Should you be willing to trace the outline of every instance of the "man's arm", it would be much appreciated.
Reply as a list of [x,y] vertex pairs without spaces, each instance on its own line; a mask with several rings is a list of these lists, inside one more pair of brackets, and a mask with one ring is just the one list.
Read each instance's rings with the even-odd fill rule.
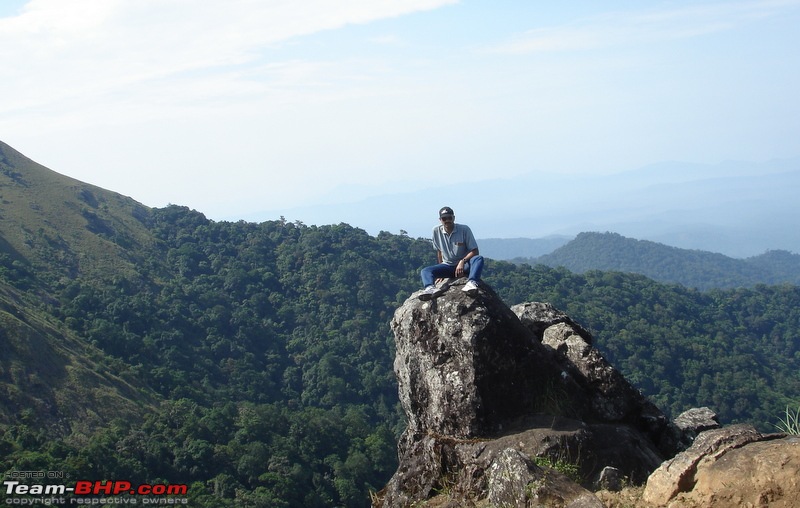
[[467,262],[473,257],[479,255],[479,249],[476,247],[467,253],[462,259],[462,261]]
[[457,277],[461,277],[468,273],[464,271],[465,263],[467,262],[473,257],[478,255],[478,248],[476,247],[467,253],[463,258],[459,260],[458,264],[457,264],[455,273]]

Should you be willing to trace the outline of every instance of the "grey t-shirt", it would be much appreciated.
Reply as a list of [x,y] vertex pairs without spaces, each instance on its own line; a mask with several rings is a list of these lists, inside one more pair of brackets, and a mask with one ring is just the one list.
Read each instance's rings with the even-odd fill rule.
[[444,230],[444,226],[440,225],[434,227],[432,236],[434,249],[441,251],[443,262],[450,265],[455,265],[468,253],[478,247],[477,243],[470,228],[468,226],[456,223],[452,232],[448,235]]

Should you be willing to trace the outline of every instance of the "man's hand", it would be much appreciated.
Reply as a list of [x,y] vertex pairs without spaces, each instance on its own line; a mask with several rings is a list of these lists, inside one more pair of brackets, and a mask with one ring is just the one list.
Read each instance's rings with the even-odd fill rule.
[[464,263],[463,259],[458,262],[458,263],[455,270],[455,274],[456,278],[464,277],[465,273],[464,268]]

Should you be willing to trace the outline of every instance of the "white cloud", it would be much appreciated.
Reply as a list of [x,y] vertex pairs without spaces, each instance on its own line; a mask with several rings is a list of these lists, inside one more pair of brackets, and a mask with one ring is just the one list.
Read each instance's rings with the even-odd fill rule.
[[[164,106],[199,99],[212,101],[216,97],[234,97],[260,91],[252,71],[240,69],[241,65],[258,65],[264,49],[302,35],[438,7],[455,0],[353,0],[345,1],[323,0],[229,0],[225,2],[201,2],[183,0],[31,0],[18,16],[0,19],[0,58],[4,63],[4,78],[0,83],[0,95],[12,99],[3,101],[0,112],[7,116],[39,110],[64,114],[69,111],[80,111],[82,123],[87,121],[86,109],[105,110],[104,103],[113,102],[127,114],[144,114],[141,108],[151,103],[151,114],[164,114]],[[313,64],[302,62],[268,63],[260,66],[271,77],[278,78],[272,89],[280,89],[287,78],[308,77]]]
[[343,177],[327,169],[335,158],[363,173],[366,158],[379,156],[358,146],[360,135],[340,128],[341,119],[357,117],[346,107],[356,108],[377,95],[396,94],[394,86],[374,86],[388,71],[384,63],[334,55],[330,58],[302,51],[295,57],[290,49],[294,38],[453,4],[457,0],[231,0],[220,2],[178,0],[30,0],[17,16],[0,18],[0,58],[5,68],[0,90],[0,138],[24,150],[26,143],[38,150],[24,152],[53,168],[76,178],[132,195],[152,206],[176,202],[217,210],[221,207],[237,210],[246,195],[256,203],[264,198],[283,203],[293,199],[286,189],[304,189],[305,195],[316,195]]

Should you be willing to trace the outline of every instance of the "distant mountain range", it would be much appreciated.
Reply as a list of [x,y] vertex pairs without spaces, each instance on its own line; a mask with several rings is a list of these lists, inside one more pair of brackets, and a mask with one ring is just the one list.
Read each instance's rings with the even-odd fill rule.
[[[398,189],[395,193],[370,195],[365,189],[341,189],[325,204],[294,209],[265,211],[244,219],[249,220],[275,219],[281,216],[309,224],[350,223],[371,233],[407,231],[411,236],[428,238],[436,219],[436,210],[444,204],[455,208],[457,221],[469,224],[478,238],[545,238],[555,236],[573,237],[585,231],[613,231],[628,237],[658,242],[682,248],[703,250],[740,258],[761,254],[769,250],[780,249],[800,254],[800,229],[796,224],[800,209],[796,191],[800,186],[800,158],[753,163],[729,161],[715,165],[667,162],[615,174],[597,176],[569,174],[529,173],[510,179],[489,179],[478,182],[461,182],[449,189],[421,187],[415,190]],[[350,196],[351,202],[341,203],[341,195]]]
[[496,238],[478,239],[479,248],[482,255],[495,260],[512,260],[516,258],[533,258],[547,254],[564,245],[572,240],[575,236],[554,235],[543,238]]
[[[520,239],[511,240],[481,240],[482,248],[487,257],[500,253],[520,252],[519,246],[527,246],[533,255],[516,256],[512,261],[533,264],[542,264],[552,267],[562,266],[575,273],[583,273],[590,270],[617,271],[641,274],[660,282],[674,283],[703,290],[714,288],[752,287],[761,284],[772,285],[786,283],[796,285],[800,284],[800,255],[781,250],[772,250],[760,255],[744,259],[733,258],[717,253],[673,247],[652,241],[631,239],[616,233],[599,233],[583,232],[570,241],[559,239],[543,239],[524,242]],[[543,247],[559,241],[564,243],[547,254],[537,254]],[[508,241],[507,249],[502,245]],[[499,257],[494,259],[513,259]]]

